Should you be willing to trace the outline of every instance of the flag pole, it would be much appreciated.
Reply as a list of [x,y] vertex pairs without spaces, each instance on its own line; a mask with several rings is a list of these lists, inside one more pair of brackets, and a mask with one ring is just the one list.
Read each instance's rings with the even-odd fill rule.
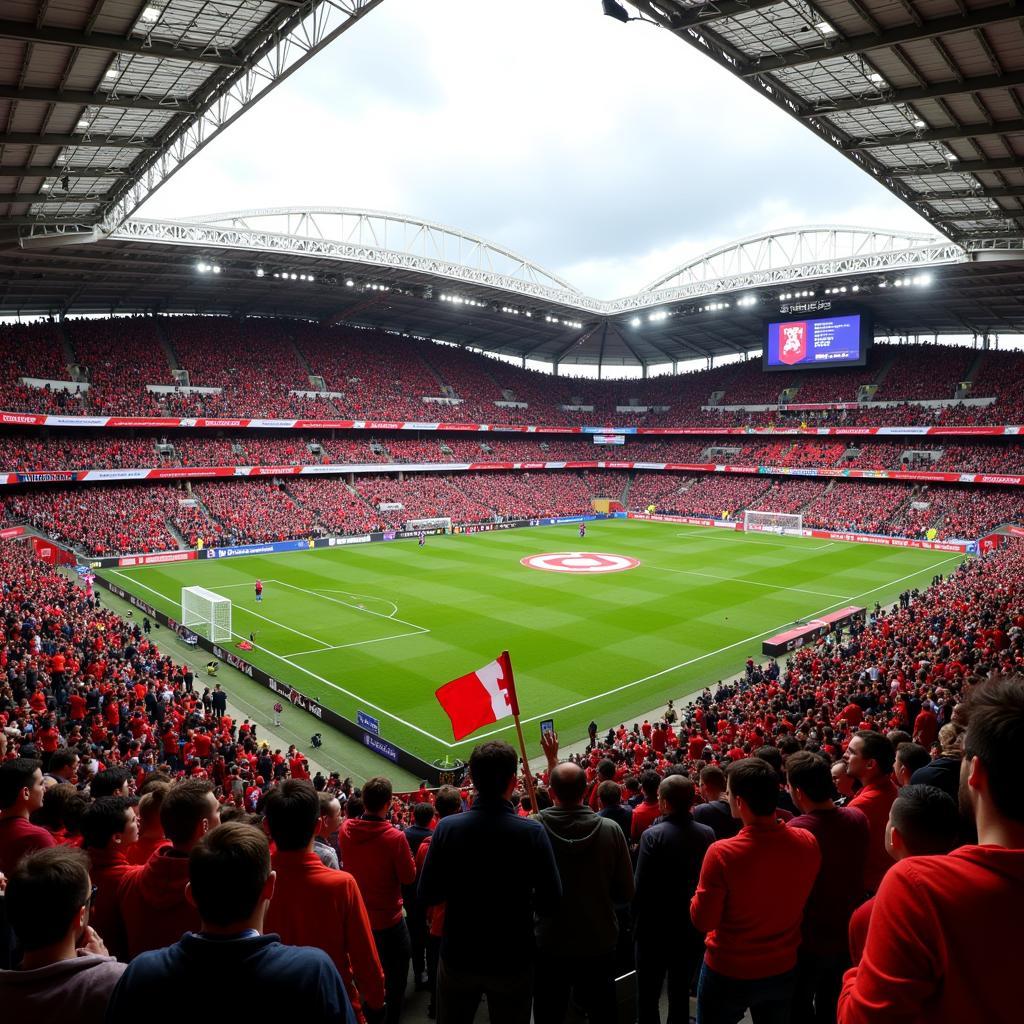
[[505,650],[500,657],[508,671],[509,681],[509,688],[514,722],[518,738],[525,777],[527,791],[533,812],[538,813],[539,809],[532,772],[530,766],[520,720],[518,701],[514,681],[509,653]]

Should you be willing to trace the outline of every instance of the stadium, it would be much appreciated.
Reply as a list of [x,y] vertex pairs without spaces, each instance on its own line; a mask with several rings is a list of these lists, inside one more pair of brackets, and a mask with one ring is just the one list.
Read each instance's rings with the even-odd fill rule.
[[[0,690],[0,870],[14,885],[1,926],[0,1000],[54,947],[19,900],[79,877],[95,887],[68,950],[96,960],[97,1019],[119,1020],[183,969],[168,958],[182,934],[256,935],[322,951],[323,1006],[302,986],[313,1019],[470,1021],[484,994],[493,1020],[701,1020],[1010,1020],[1009,995],[978,988],[1019,945],[1023,837],[1019,795],[1024,643],[1024,55],[1017,3],[604,0],[604,16],[699,51],[886,189],[929,230],[833,223],[763,229],[668,265],[629,294],[601,298],[499,241],[416,214],[302,203],[173,217],[146,215],[151,196],[292,75],[323,52],[344,54],[382,0],[165,0],[10,4],[0,22],[5,127],[0,134],[0,572],[5,685]],[[245,917],[217,907],[201,875],[266,847],[269,834],[279,893]],[[892,935],[933,943],[961,926],[962,906],[906,911],[914,891],[963,893],[998,942],[988,964],[959,939],[925,969]],[[303,918],[344,880],[346,909],[330,937]],[[172,872],[164,930],[153,925],[145,872]],[[677,932],[655,922],[662,883],[685,896]],[[514,881],[500,895],[474,856]],[[38,989],[54,1008],[66,994],[44,977]],[[592,856],[572,852],[585,816]],[[186,880],[209,902],[184,900]]]

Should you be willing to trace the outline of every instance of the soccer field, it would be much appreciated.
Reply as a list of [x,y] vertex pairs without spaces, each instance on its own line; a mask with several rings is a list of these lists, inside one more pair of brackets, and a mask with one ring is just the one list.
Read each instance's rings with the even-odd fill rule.
[[[583,738],[591,718],[603,730],[737,672],[750,654],[760,659],[761,641],[794,623],[850,605],[894,601],[901,589],[927,585],[934,574],[951,572],[963,555],[619,520],[590,523],[581,542],[575,525],[431,538],[423,549],[412,542],[380,543],[104,572],[127,589],[179,620],[181,588],[196,584],[232,599],[234,631],[241,639],[256,631],[256,648],[243,657],[354,721],[358,709],[379,718],[382,737],[428,760],[450,755],[465,757],[480,738],[497,735],[515,742],[511,719],[453,744],[450,723],[433,695],[437,686],[487,663],[505,648],[511,653],[527,741],[533,751],[539,750],[539,720],[553,718],[565,744]],[[545,571],[524,565],[521,560],[546,553],[607,553],[639,562],[634,568],[606,573]],[[257,605],[252,585],[257,577],[265,582],[264,599]],[[587,568],[585,557],[569,566]]]

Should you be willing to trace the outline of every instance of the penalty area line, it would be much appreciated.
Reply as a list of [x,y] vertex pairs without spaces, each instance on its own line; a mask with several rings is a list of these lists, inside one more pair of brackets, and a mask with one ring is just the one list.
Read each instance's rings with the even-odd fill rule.
[[318,654],[341,649],[371,644],[405,637],[418,636],[431,631],[422,628],[417,630],[362,641],[358,641],[305,651],[295,652],[286,657],[295,658],[312,654]]
[[[346,695],[366,707],[379,712],[390,719],[420,734],[434,742],[446,747],[455,745],[438,737],[354,692],[349,690],[330,680],[301,666],[288,658],[258,644],[253,645],[271,657],[283,662],[298,671]],[[138,581],[133,581],[134,585],[141,587],[165,600],[174,601],[171,597]],[[116,570],[111,570],[112,574],[127,579],[131,579]],[[309,637],[315,641],[317,638]]]
[[[611,689],[536,715],[520,719],[520,725],[552,717],[556,714],[588,704],[658,678],[766,636],[771,635],[791,624],[787,622],[720,648]],[[846,602],[857,600],[925,573],[934,571],[937,567],[962,558],[961,553],[894,580],[888,581],[874,588],[842,599],[804,616],[810,620]],[[459,747],[471,743],[477,743],[492,736],[500,734],[515,726],[509,725],[483,733],[447,746]]]

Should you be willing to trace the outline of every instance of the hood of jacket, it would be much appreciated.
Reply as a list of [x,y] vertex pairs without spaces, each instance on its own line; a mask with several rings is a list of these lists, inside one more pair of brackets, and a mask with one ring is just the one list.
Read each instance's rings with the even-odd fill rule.
[[403,834],[387,820],[360,818],[352,818],[345,821],[342,826],[341,832],[343,840],[358,845],[375,842],[379,842],[382,836],[390,838],[390,832],[404,840]]
[[544,826],[556,847],[560,844],[583,851],[587,849],[594,843],[606,820],[585,805],[570,808],[552,807],[540,811],[537,818]]
[[181,905],[185,898],[184,889],[189,879],[188,868],[189,860],[188,856],[177,853],[169,846],[158,848],[140,870],[138,885],[146,903],[155,908],[164,909]]

